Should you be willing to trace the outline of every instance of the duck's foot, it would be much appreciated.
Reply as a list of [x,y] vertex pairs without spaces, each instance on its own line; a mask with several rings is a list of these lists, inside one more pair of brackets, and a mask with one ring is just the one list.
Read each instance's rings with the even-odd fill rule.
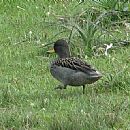
[[67,86],[66,85],[62,86],[64,85],[57,85],[59,86],[54,89],[66,89]]

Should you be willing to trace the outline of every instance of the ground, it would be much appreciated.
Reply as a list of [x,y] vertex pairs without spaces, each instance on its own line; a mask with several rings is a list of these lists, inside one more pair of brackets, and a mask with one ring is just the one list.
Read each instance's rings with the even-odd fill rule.
[[[71,44],[72,50],[74,55],[83,57],[85,61],[91,64],[101,72],[104,76],[99,81],[91,85],[87,85],[84,96],[82,93],[82,87],[74,87],[68,86],[67,90],[53,90],[60,83],[51,76],[49,69],[50,61],[56,57],[54,54],[47,54],[47,50],[51,47],[45,46],[53,41],[63,37],[65,38],[69,36],[69,32],[65,33],[59,33],[61,28],[58,26],[54,26],[57,19],[62,16],[67,17],[67,15],[72,16],[85,9],[90,5],[97,6],[91,1],[79,4],[77,1],[65,1],[67,2],[59,1],[55,1],[29,0],[24,1],[11,0],[5,1],[3,0],[0,4],[0,45],[0,114],[0,129],[4,130],[58,130],[130,130],[130,80],[130,46],[128,45],[124,46],[119,43],[118,44],[113,42],[113,47],[108,52],[108,56],[104,55],[104,51],[97,55],[88,56],[83,49],[83,53],[79,53],[74,43],[76,42],[79,47],[82,38],[79,38],[79,34],[72,38]],[[119,39],[127,40],[126,31],[129,36],[129,30],[119,25],[118,28],[114,26],[118,31],[114,32],[113,39]],[[103,46],[107,40],[108,45],[112,42],[111,37],[106,36],[106,41],[101,38],[99,46],[95,46],[100,50],[105,49],[101,47]],[[96,37],[99,34],[95,33]],[[78,9],[73,9],[75,7]]]

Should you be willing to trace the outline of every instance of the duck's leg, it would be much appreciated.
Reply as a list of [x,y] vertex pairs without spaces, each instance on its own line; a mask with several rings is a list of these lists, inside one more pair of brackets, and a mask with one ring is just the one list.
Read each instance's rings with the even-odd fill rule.
[[67,87],[67,85],[64,85],[63,89],[66,89]]
[[54,89],[66,89],[67,85],[57,85],[59,86]]
[[85,92],[85,85],[83,85],[83,95]]

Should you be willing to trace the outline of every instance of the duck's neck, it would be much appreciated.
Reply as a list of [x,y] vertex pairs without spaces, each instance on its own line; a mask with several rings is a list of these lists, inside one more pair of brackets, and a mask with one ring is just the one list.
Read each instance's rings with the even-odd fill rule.
[[70,57],[70,53],[69,50],[66,50],[61,53],[57,55],[59,56],[57,57],[61,58],[65,58]]

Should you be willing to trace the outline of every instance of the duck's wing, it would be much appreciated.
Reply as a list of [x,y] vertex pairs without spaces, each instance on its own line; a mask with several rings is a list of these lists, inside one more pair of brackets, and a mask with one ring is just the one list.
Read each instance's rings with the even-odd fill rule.
[[73,57],[68,57],[70,58],[60,58],[54,61],[53,64],[55,65],[64,67],[79,71],[86,72],[84,73],[89,73],[93,71],[94,72],[95,71],[96,73],[96,70],[91,67],[92,66],[86,63],[86,62],[81,60],[81,59]]

